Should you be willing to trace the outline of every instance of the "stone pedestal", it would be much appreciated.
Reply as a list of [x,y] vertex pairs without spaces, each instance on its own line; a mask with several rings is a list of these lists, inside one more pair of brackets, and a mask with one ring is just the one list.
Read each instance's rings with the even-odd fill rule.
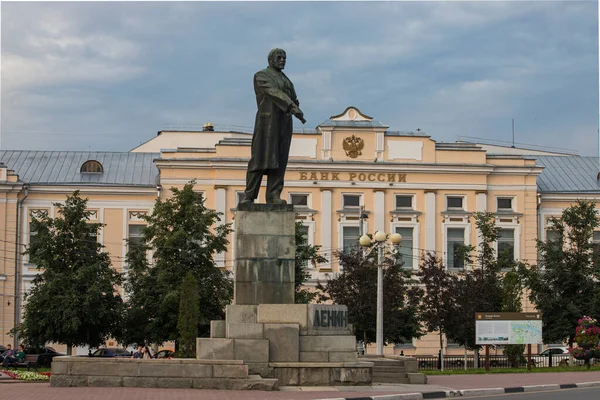
[[253,204],[239,204],[236,216],[236,248],[234,298],[233,304],[226,307],[226,321],[211,321],[211,338],[197,338],[197,359],[219,360],[228,359],[242,360],[247,365],[249,374],[258,374],[264,378],[276,378],[281,385],[356,385],[371,384],[373,363],[357,361],[356,340],[348,323],[348,312],[345,305],[294,304],[295,256],[295,215],[292,205]]
[[[372,376],[372,363],[357,361],[356,341],[347,317],[347,307],[342,305],[306,304],[261,304],[257,305],[231,305],[226,307],[226,320],[218,323],[214,320],[212,325],[217,332],[211,332],[211,338],[197,338],[197,358],[215,360],[232,358],[245,361],[251,374],[259,374],[264,378],[277,378],[280,385],[359,385],[370,384]],[[225,332],[225,337],[215,338]]]
[[278,304],[294,304],[295,256],[295,215],[292,205],[266,204],[238,204],[236,216],[236,228],[235,232],[236,240],[235,281],[233,303],[237,305]]

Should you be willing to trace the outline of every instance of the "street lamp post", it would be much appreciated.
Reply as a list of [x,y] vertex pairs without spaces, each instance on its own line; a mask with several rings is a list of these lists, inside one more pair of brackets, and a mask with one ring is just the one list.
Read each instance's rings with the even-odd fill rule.
[[[377,299],[376,332],[376,354],[382,356],[383,354],[383,273],[384,251],[386,244],[387,234],[382,231],[377,231],[373,236],[378,253],[377,268],[378,266],[377,287]],[[402,235],[395,233],[390,235],[390,240],[394,247],[398,246],[402,240]],[[360,237],[359,242],[361,245],[366,247],[371,245],[371,240],[366,234]]]

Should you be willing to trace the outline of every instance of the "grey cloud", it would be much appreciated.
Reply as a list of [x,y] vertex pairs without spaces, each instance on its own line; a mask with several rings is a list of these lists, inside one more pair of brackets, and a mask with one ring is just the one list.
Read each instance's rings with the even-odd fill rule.
[[[39,146],[126,150],[154,135],[166,123],[202,123],[210,120],[216,124],[251,126],[255,110],[251,76],[266,64],[266,53],[275,46],[288,50],[288,74],[295,82],[310,128],[352,104],[395,129],[408,130],[420,127],[440,141],[454,141],[459,134],[491,138],[510,137],[510,118],[516,118],[518,130],[530,141],[562,146],[567,131],[578,137],[570,142],[586,155],[593,151],[586,143],[597,140],[598,74],[597,4],[581,2],[449,2],[297,3],[139,2],[109,3],[2,3],[2,147],[19,148]],[[59,131],[69,138],[69,144],[52,138]]]

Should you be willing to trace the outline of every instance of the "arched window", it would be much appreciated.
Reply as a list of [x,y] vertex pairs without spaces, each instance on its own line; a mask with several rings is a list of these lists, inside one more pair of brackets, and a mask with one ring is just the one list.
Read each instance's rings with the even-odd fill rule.
[[81,167],[80,172],[83,173],[93,173],[102,174],[103,172],[103,167],[101,163],[97,161],[93,160],[89,160],[84,163]]

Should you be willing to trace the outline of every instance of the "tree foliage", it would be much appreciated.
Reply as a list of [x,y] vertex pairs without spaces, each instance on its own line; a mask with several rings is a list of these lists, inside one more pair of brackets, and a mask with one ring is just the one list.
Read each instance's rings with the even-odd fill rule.
[[600,316],[600,264],[597,260],[592,241],[593,230],[600,225],[600,218],[593,202],[578,200],[577,203],[563,210],[561,218],[551,218],[551,233],[545,242],[538,240],[539,261],[536,269],[519,268],[519,271],[529,291],[529,298],[542,314],[543,330],[543,339],[547,344],[565,341],[572,345],[578,320],[585,315]]
[[[330,298],[335,304],[343,304],[348,307],[349,321],[353,324],[356,337],[366,343],[376,342],[377,266],[375,259],[370,256],[364,256],[362,250],[356,247],[347,252],[341,251],[337,253],[341,270],[339,274],[328,278],[324,286],[320,282],[317,286],[324,294],[324,299]],[[416,296],[410,294],[410,273],[402,269],[403,262],[397,257],[387,258],[383,272],[383,339],[385,343],[403,343],[422,335],[417,309]]]
[[162,340],[160,333],[154,330],[155,326],[153,322],[156,315],[155,310],[159,310],[160,302],[160,293],[158,289],[158,270],[149,266],[148,261],[148,254],[149,248],[144,242],[129,241],[126,262],[128,266],[127,278],[124,283],[125,291],[128,295],[123,324],[119,341],[125,345],[134,343],[139,345],[150,343],[158,343]]
[[[153,249],[153,265],[149,267],[142,257],[137,256],[130,251],[129,258],[135,261],[132,265],[127,287],[129,296],[132,300],[128,305],[128,321],[143,325],[144,340],[156,343],[179,339],[178,325],[182,286],[184,277],[190,272],[197,280],[199,289],[198,296],[199,311],[198,322],[198,336],[208,336],[210,329],[210,320],[224,319],[224,307],[231,302],[233,294],[233,284],[229,277],[229,272],[218,269],[212,257],[217,253],[225,251],[228,244],[227,236],[231,231],[230,224],[215,225],[220,220],[221,214],[205,206],[205,200],[201,194],[194,191],[193,180],[181,189],[171,188],[171,197],[164,200],[157,199],[152,214],[144,217],[148,226],[143,230],[145,246]],[[135,332],[136,328],[129,328],[128,332]]]
[[298,221],[295,226],[295,243],[296,247],[295,252],[295,304],[307,304],[312,302],[318,296],[318,292],[309,290],[304,287],[304,283],[312,276],[308,270],[308,264],[315,266],[320,263],[326,263],[328,259],[319,254],[320,246],[310,245],[303,234],[302,227],[302,223]]
[[440,347],[442,347],[442,334],[446,332],[446,328],[450,323],[453,317],[452,310],[457,282],[456,276],[445,269],[441,260],[435,257],[434,253],[427,253],[422,261],[419,272],[417,274],[422,288],[415,288],[414,292],[419,300],[415,299],[415,301],[419,301],[419,313],[423,323],[428,332],[434,332],[436,331],[440,333]]
[[478,212],[474,214],[475,224],[480,233],[480,241],[475,264],[470,268],[472,261],[469,255],[476,249],[472,246],[466,246],[466,251],[463,251],[466,269],[458,274],[453,296],[453,305],[449,311],[452,316],[446,327],[447,336],[459,344],[473,350],[479,347],[475,342],[475,312],[498,312],[502,310],[503,291],[500,271],[502,266],[495,255],[493,244],[499,237],[499,230],[495,224],[494,214],[488,212],[484,213]]
[[[510,271],[505,274],[502,280],[503,288],[502,311],[505,312],[522,312],[522,306],[521,297],[523,289],[523,285],[517,270],[516,262],[512,261],[513,265]],[[513,368],[518,367],[518,363],[526,361],[523,355],[525,348],[525,344],[513,344],[511,345],[506,345],[504,349],[504,355],[506,355]],[[501,256],[500,260],[506,262],[510,262]]]
[[47,216],[32,219],[32,230],[36,232],[35,238],[25,253],[29,255],[30,262],[40,269],[40,273],[34,278],[32,288],[26,297],[23,325],[19,328],[27,344],[39,346],[51,342],[67,344],[69,353],[72,346],[100,347],[109,337],[118,335],[123,307],[122,299],[117,290],[121,282],[121,276],[112,268],[109,254],[102,251],[103,246],[97,242],[97,235],[103,224],[89,222],[90,212],[86,210],[87,200],[79,197],[79,191],[75,191],[72,195],[68,195],[64,204],[55,203],[58,217],[54,218]]
[[179,332],[178,349],[178,357],[187,358],[196,358],[196,339],[198,335],[198,322],[200,313],[199,304],[199,291],[198,282],[194,274],[190,270],[185,277],[183,283],[180,301],[178,324],[177,327]]

